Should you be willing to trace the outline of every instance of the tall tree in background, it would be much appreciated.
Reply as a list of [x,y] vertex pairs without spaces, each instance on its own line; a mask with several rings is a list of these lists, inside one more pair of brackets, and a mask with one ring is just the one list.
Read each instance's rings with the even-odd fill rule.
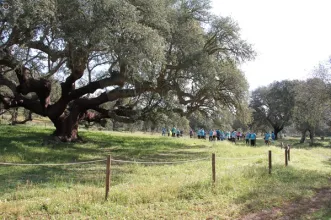
[[315,131],[320,125],[326,121],[330,121],[328,118],[328,113],[331,106],[327,85],[320,79],[316,78],[312,78],[298,84],[295,88],[295,104],[293,118],[297,128],[302,134],[301,138],[300,143],[304,143],[307,131],[309,132],[311,141],[310,144],[313,145],[314,141]]
[[292,115],[293,107],[294,109],[295,99],[294,88],[298,81],[291,81],[285,80],[283,81],[275,82],[265,87],[261,87],[252,92],[250,106],[253,110],[253,119],[255,124],[262,125],[270,125],[274,130],[275,135],[277,140],[278,134],[285,126],[291,123]]
[[[94,122],[106,118],[127,123],[144,120],[156,109],[176,112],[183,116],[188,116],[194,112],[200,111],[210,115],[217,109],[226,107],[239,114],[246,107],[243,101],[247,96],[248,85],[242,73],[237,66],[242,62],[253,59],[255,55],[250,45],[241,39],[238,26],[231,18],[214,16],[209,13],[210,1],[184,0],[98,0],[91,1],[71,0],[46,0],[42,1],[28,0],[9,1],[12,7],[6,11],[0,11],[0,86],[5,86],[10,92],[0,92],[0,99],[6,109],[22,107],[32,112],[49,118],[55,126],[54,136],[60,141],[74,141],[78,139],[78,123],[83,120]],[[151,102],[141,98],[144,94],[156,96]],[[5,76],[7,71],[15,74],[16,79],[12,80]],[[58,94],[58,98],[51,101],[52,93]]]
[[189,122],[190,128],[194,129],[195,131],[202,128],[207,129],[222,129],[222,130],[226,129],[230,129],[234,116],[230,111],[222,110],[224,111],[216,111],[211,115],[201,114],[201,112],[196,112],[192,114],[189,118]]

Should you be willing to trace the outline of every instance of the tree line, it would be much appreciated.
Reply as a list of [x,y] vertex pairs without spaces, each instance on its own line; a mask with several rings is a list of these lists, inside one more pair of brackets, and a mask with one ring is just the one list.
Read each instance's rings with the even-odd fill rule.
[[311,76],[305,80],[288,80],[278,81],[266,86],[255,89],[252,93],[250,101],[250,106],[252,110],[252,116],[253,120],[251,126],[253,129],[262,130],[272,129],[276,135],[287,127],[291,126],[301,133],[301,138],[300,143],[304,142],[308,133],[311,141],[310,144],[314,145],[314,138],[316,134],[320,136],[331,135],[329,131],[331,123],[330,117],[331,109],[330,110],[331,99],[330,92],[331,86],[329,78],[330,76],[330,62],[321,63],[320,65],[313,70]]
[[[81,0],[18,0],[12,2],[10,10],[0,10],[0,114],[11,113],[14,124],[31,121],[35,115],[48,117],[55,127],[53,137],[61,142],[79,141],[78,128],[80,124],[86,127],[99,125],[111,127],[115,130],[131,130],[156,131],[166,126],[175,126],[185,130],[202,128],[230,130],[239,128],[243,130],[253,129],[264,130],[272,128],[276,135],[287,126],[293,125],[302,132],[303,140],[307,131],[312,138],[328,124],[329,95],[328,65],[321,65],[316,71],[316,76],[304,81],[280,81],[257,89],[249,95],[249,86],[244,74],[239,68],[242,63],[255,59],[256,54],[251,45],[241,38],[239,25],[230,17],[217,16],[211,12],[211,0],[101,0],[89,1]],[[24,109],[24,119],[18,122],[17,115],[18,109]]]

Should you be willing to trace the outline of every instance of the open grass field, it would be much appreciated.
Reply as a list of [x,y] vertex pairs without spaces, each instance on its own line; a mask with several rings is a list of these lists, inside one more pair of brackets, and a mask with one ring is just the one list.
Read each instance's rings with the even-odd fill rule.
[[[328,142],[321,142],[319,147],[309,148],[305,145],[295,145],[291,150],[291,160],[288,167],[284,167],[284,151],[275,146],[265,147],[260,139],[257,147],[245,146],[242,142],[235,145],[226,141],[213,143],[196,139],[163,137],[156,135],[81,131],[81,136],[89,142],[82,144],[66,144],[42,146],[43,138],[53,132],[52,128],[25,126],[2,126],[0,128],[0,162],[31,164],[50,164],[46,166],[0,166],[0,219],[208,219],[256,219],[269,211],[274,217],[289,216],[293,219],[331,219],[331,199],[327,194],[331,186],[331,149]],[[106,158],[109,153],[113,159],[129,161],[153,161],[158,164],[122,163],[112,162],[111,186],[108,201],[105,201],[105,171],[106,165],[104,161],[89,164],[73,165],[51,166],[53,164],[79,162]],[[212,187],[211,153],[216,153],[216,185]],[[273,166],[272,175],[268,175],[268,149],[273,151]],[[158,162],[174,162],[196,160],[188,163],[160,164]],[[296,140],[289,139],[284,142],[293,144]]]

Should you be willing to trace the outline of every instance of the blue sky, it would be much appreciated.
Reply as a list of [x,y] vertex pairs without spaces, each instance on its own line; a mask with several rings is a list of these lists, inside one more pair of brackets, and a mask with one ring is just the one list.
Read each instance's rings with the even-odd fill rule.
[[213,13],[224,16],[230,16],[239,23],[242,31],[242,38],[246,40],[253,45],[258,54],[256,60],[245,64],[242,67],[250,85],[250,90],[270,83],[277,80],[290,79],[303,79],[307,78],[313,68],[320,62],[327,60],[331,54],[331,32],[330,27],[331,15],[330,11],[331,5],[331,1],[325,0],[248,0],[213,0]]

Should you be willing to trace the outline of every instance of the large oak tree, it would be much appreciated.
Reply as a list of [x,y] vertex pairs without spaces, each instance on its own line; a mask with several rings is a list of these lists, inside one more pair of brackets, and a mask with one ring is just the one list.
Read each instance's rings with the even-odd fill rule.
[[293,113],[293,117],[296,127],[302,134],[301,138],[300,143],[304,143],[307,131],[309,131],[310,135],[311,145],[313,145],[314,141],[315,133],[318,127],[325,123],[330,121],[329,119],[330,113],[329,115],[330,103],[328,89],[327,85],[321,79],[317,78],[311,78],[301,82],[295,87],[295,105]]
[[294,104],[295,106],[295,95],[294,90],[295,86],[299,83],[296,81],[282,80],[284,81],[277,81],[267,86],[258,88],[252,92],[250,107],[254,110],[253,115],[254,123],[260,126],[269,126],[273,128],[277,140],[278,137],[278,133],[283,130],[285,126],[290,124],[292,119]]
[[[127,123],[143,120],[153,111],[174,111],[186,117],[196,111],[200,111],[210,114],[215,110],[227,107],[238,113],[244,106],[248,87],[244,75],[237,67],[239,63],[254,58],[255,54],[250,45],[241,39],[239,26],[230,18],[213,16],[209,11],[211,2],[204,0],[99,0],[89,1],[81,0],[16,0],[11,2],[10,10],[0,12],[0,87],[6,87],[7,92],[1,92],[0,99],[4,109],[22,107],[34,113],[47,117],[54,123],[55,129],[54,136],[63,141],[74,141],[78,139],[78,123],[83,120],[96,121],[106,118]],[[9,78],[10,73],[16,75],[14,80]]]

